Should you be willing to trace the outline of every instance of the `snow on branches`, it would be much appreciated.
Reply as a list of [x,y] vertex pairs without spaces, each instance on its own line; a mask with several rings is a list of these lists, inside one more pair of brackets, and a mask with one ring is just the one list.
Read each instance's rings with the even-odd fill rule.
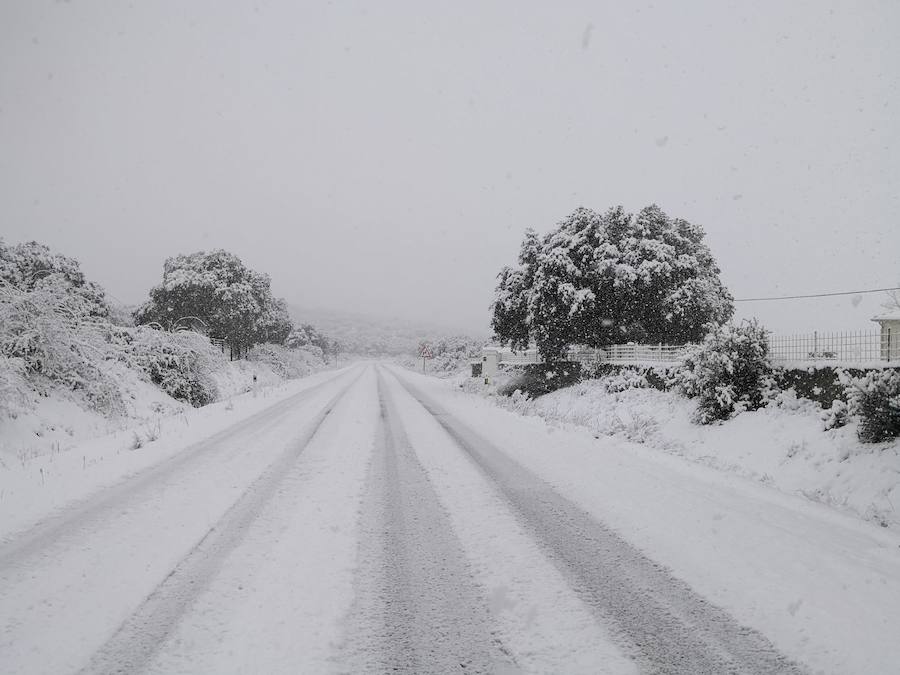
[[78,296],[84,303],[90,315],[101,317],[108,316],[109,310],[103,289],[94,282],[87,281],[77,260],[52,251],[46,246],[34,241],[11,246],[0,240],[0,282],[22,291],[31,291],[47,285],[52,286],[62,285],[68,288],[71,295]]
[[581,207],[560,223],[556,229],[540,238],[534,231],[527,231],[519,253],[518,266],[501,270],[493,304],[492,324],[496,337],[518,349],[535,342],[545,359],[555,360],[572,344],[598,347],[617,342],[686,342],[700,340],[707,324],[727,321],[733,313],[732,297],[720,282],[718,266],[703,239],[703,229],[682,219],[670,219],[657,205],[650,205],[634,216],[617,207],[602,214]]
[[200,252],[168,258],[165,263],[162,283],[150,290],[150,299],[135,312],[135,319],[138,324],[156,323],[169,330],[184,327],[201,330],[211,336],[227,339],[237,353],[243,353],[252,345],[266,342],[283,343],[293,328],[285,301],[272,296],[269,276],[247,268],[236,255],[220,249],[209,252]]
[[709,332],[700,344],[690,349],[683,359],[682,364],[675,374],[673,383],[682,394],[699,400],[696,421],[702,424],[728,419],[746,410],[756,410],[767,403],[776,386],[773,379],[773,371],[769,356],[768,336],[765,330],[754,320],[737,325],[710,326]]

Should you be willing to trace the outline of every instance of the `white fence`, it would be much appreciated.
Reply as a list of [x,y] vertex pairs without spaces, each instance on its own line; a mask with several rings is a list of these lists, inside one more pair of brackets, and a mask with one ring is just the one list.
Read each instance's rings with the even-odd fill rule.
[[[900,341],[895,337],[892,342],[889,334],[883,337],[880,331],[858,331],[854,332],[822,333],[817,332],[799,335],[769,335],[770,355],[774,363],[826,364],[831,363],[837,365],[900,364]],[[639,344],[615,344],[603,349],[571,348],[567,354],[567,360],[584,364],[594,364],[603,362],[627,364],[673,364],[679,362],[689,345]],[[503,347],[486,347],[483,352],[482,362],[486,373],[495,373],[498,365],[522,365],[543,363],[539,353],[534,348],[516,352]]]
[[[567,360],[584,364],[592,364],[604,362],[619,363],[675,363],[679,361],[686,347],[685,345],[660,345],[621,344],[610,346],[604,349],[582,348],[570,348],[567,353]],[[516,352],[507,348],[489,347],[484,350],[485,355],[490,351],[499,364],[515,365],[540,364],[542,360],[537,350],[533,348]]]
[[653,345],[639,344],[612,345],[605,349],[597,350],[600,361],[619,363],[641,363],[645,362],[656,363],[672,363],[679,362],[689,345],[675,345],[657,344]]

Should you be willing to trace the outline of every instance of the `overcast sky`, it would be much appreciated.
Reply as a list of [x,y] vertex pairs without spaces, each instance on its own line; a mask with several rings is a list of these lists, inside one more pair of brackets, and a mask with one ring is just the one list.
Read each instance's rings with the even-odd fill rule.
[[[275,293],[299,304],[402,316],[486,331],[495,273],[514,260],[525,227],[546,231],[578,205],[603,210],[618,203],[633,211],[651,203],[704,226],[726,282],[737,298],[900,286],[900,3],[896,2],[590,2],[111,2],[0,0],[0,235],[9,242],[36,239],[82,261],[85,272],[123,302],[138,303],[159,279],[166,256],[223,246],[272,276]],[[778,332],[867,328],[881,298],[741,304]]]

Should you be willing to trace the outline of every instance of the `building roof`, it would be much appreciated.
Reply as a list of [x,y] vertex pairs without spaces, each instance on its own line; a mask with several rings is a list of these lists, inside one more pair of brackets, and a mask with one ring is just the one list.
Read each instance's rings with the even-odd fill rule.
[[900,321],[900,308],[891,310],[876,316],[871,319],[874,321]]

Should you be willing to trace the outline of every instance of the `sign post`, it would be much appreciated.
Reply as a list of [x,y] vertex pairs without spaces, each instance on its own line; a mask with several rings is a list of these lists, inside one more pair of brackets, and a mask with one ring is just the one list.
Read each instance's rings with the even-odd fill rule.
[[426,359],[433,358],[433,354],[430,345],[426,342],[424,342],[419,344],[419,355],[421,356],[423,363],[423,374],[426,374]]

